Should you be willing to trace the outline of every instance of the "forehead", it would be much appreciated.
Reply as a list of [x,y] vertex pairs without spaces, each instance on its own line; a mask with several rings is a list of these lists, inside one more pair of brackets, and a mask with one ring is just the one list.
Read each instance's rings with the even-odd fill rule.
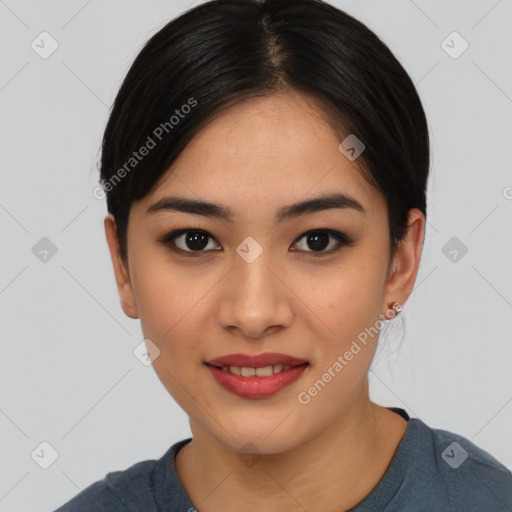
[[336,192],[344,193],[355,198],[369,210],[375,207],[378,193],[361,175],[356,162],[350,162],[339,149],[340,135],[335,132],[324,117],[321,105],[309,96],[285,93],[249,99],[227,109],[217,116],[194,137],[145,200],[144,204],[153,203],[164,195],[178,194],[193,198],[229,205],[236,211],[249,207],[261,209],[266,205],[282,205],[312,196]]

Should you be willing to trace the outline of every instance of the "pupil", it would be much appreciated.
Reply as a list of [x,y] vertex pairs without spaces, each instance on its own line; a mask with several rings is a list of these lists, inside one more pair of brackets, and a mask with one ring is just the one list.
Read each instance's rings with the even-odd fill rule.
[[204,234],[197,232],[191,232],[186,238],[187,247],[192,250],[202,250],[207,244],[207,238]]
[[[308,245],[309,245],[311,249],[320,250],[326,249],[324,248],[328,246],[328,238],[327,234],[323,233],[316,233],[308,236]],[[309,243],[312,242],[312,244]]]

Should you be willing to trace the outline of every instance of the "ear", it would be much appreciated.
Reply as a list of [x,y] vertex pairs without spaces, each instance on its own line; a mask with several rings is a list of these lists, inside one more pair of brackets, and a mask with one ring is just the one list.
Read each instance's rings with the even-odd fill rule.
[[104,219],[105,233],[111,256],[117,286],[122,308],[126,315],[133,319],[139,318],[138,310],[133,292],[129,274],[125,262],[121,259],[115,219],[112,214],[108,214]]
[[390,266],[390,270],[385,290],[384,299],[382,306],[382,310],[384,313],[389,310],[392,303],[397,302],[401,305],[405,304],[413,289],[418,271],[422,251],[425,228],[425,218],[422,212],[415,208],[408,211],[408,230],[405,239],[400,242],[393,260]]

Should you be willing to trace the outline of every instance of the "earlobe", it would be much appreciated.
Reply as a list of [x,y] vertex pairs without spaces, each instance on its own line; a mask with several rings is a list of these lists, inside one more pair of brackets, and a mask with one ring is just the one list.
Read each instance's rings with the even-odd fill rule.
[[389,303],[399,302],[403,306],[410,295],[413,289],[417,275],[422,252],[425,227],[425,218],[422,212],[415,208],[409,211],[408,216],[408,230],[405,238],[400,242],[395,255],[388,278],[384,299],[382,307],[386,310]]
[[122,308],[125,314],[129,317],[133,319],[139,318],[138,310],[133,292],[129,274],[126,265],[121,256],[120,252],[115,219],[112,214],[109,213],[104,220],[105,234],[109,248],[118,291]]

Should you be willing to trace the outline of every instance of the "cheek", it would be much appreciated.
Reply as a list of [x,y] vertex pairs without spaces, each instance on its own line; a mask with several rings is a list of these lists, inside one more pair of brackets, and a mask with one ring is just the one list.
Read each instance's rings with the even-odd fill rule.
[[312,320],[316,317],[322,320],[328,339],[341,343],[358,334],[359,331],[374,323],[381,311],[382,293],[382,271],[376,263],[361,257],[346,261],[335,268],[325,269],[312,273],[306,278],[301,278],[297,293],[308,307],[310,311],[309,315]]
[[151,340],[158,348],[160,352],[158,356],[152,363],[155,372],[163,385],[176,402],[189,414],[199,414],[200,410],[194,413],[195,401],[190,399],[197,393],[198,383],[197,369],[202,363],[201,341],[206,337],[203,323],[205,307],[208,308],[209,292],[218,280],[208,275],[200,276],[198,273],[167,263],[159,265],[153,263],[144,268],[137,276],[135,287],[142,331],[145,337]]
[[310,374],[301,389],[302,395],[296,399],[321,422],[330,422],[355,399],[364,383],[376,350],[381,324],[378,320],[381,308],[381,295],[379,287],[382,278],[376,268],[370,270],[366,264],[353,266],[342,275],[323,282],[322,292],[315,295],[317,306],[315,312],[329,328],[327,337],[324,330],[316,330],[314,353],[316,364],[312,365]]
[[[134,287],[139,313],[142,330],[145,337],[151,339],[159,348],[162,354],[171,363],[178,362],[183,352],[187,351],[189,360],[194,357],[194,341],[200,338],[203,327],[198,317],[208,303],[209,295],[220,277],[208,272],[189,267],[173,265],[168,261],[160,261],[155,257],[150,264],[142,264],[135,268],[134,277]],[[150,261],[149,257],[144,261]]]
[[[349,404],[357,394],[366,377],[376,351],[381,324],[378,319],[381,312],[383,267],[377,261],[363,257],[362,252],[356,258],[346,261],[346,265],[340,266],[323,279],[317,279],[316,292],[310,296],[315,307],[311,308],[329,328],[315,329],[315,344],[313,356],[317,363],[311,367],[311,373],[303,389],[305,400],[310,400],[311,410],[326,420],[332,420],[331,416],[336,414],[335,410],[328,411],[324,406],[329,403],[336,403],[340,406]],[[315,315],[308,315],[314,320]]]

